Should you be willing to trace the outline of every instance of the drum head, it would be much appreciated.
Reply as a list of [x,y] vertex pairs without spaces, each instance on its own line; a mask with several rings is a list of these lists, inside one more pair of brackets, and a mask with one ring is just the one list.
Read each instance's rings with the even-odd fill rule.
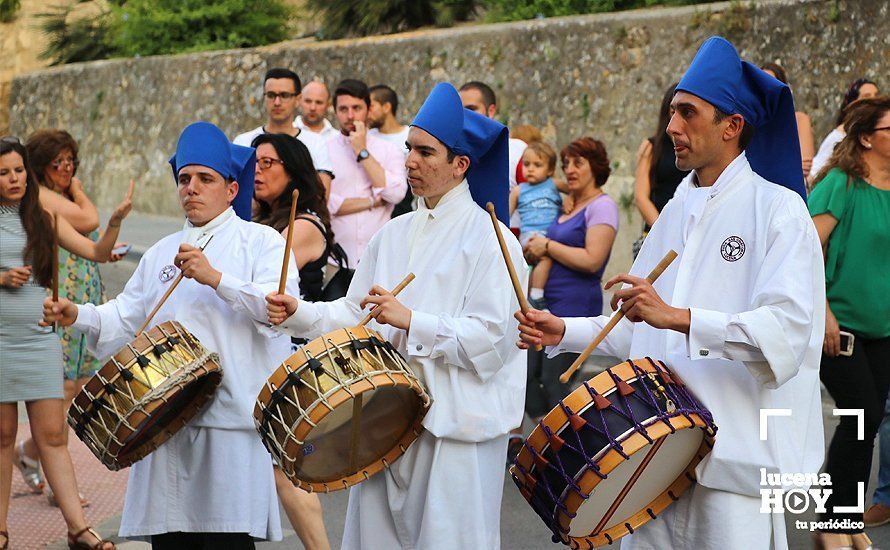
[[117,458],[119,462],[127,464],[134,462],[144,456],[144,446],[158,443],[154,439],[168,431],[175,432],[197,413],[203,403],[207,401],[221,381],[222,376],[219,369],[196,375],[195,380],[171,391],[165,396],[144,404],[147,409],[152,409],[153,413],[137,426],[134,432],[122,442],[122,447]]
[[[649,464],[640,471],[639,476],[608,521],[599,531],[604,531],[614,526],[623,524],[629,517],[644,509],[668,488],[678,478],[683,475],[684,471],[692,461],[702,444],[705,434],[702,429],[682,429],[661,439],[665,440],[651,458]],[[570,525],[569,535],[573,537],[589,537],[632,478],[653,446],[649,445],[640,449],[608,474],[607,478],[598,483],[589,498],[582,503]]]
[[[414,389],[406,385],[372,387],[354,399],[350,399],[330,412],[311,430],[294,463],[294,478],[312,483],[333,483],[365,469],[385,456],[413,429],[417,418],[423,414],[423,399]],[[353,414],[361,400],[356,445],[353,436]]]

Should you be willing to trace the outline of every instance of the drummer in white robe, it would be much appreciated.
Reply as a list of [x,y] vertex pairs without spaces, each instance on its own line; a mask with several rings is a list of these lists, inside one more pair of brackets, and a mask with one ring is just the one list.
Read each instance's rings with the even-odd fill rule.
[[[252,412],[259,389],[277,365],[290,354],[290,340],[268,326],[264,296],[277,287],[286,242],[273,228],[249,222],[256,152],[251,148],[232,145],[218,127],[200,121],[184,129],[171,162],[186,220],[183,230],[162,239],[146,252],[121,295],[103,305],[75,305],[65,300],[45,302],[45,320],[73,326],[86,334],[90,350],[99,357],[109,357],[133,339],[133,335],[181,270],[186,276],[154,318],[153,324],[175,319],[195,335],[206,348],[219,354],[223,371],[222,383],[209,403],[185,428],[131,468],[119,535],[152,542],[154,548],[253,548],[253,539],[281,539],[279,511],[269,455],[254,428]],[[297,269],[290,265],[287,288],[298,293]],[[195,246],[208,243],[204,252]]]
[[[720,37],[707,40],[677,87],[667,132],[674,141],[678,169],[691,171],[657,220],[629,274],[607,281],[606,288],[624,282],[612,301],[627,314],[598,349],[599,353],[623,358],[648,356],[665,360],[712,413],[718,428],[714,449],[696,468],[698,483],[656,519],[622,540],[622,549],[787,549],[784,514],[761,513],[761,483],[761,468],[768,473],[818,473],[825,454],[818,373],[825,312],[823,262],[819,240],[805,206],[793,102],[787,87],[740,58],[732,45]],[[608,317],[560,319],[548,313],[533,310],[520,318],[521,347],[542,343],[556,347],[550,353],[583,350],[605,324]],[[652,286],[644,277],[673,248],[680,256]],[[761,410],[790,409],[790,416],[768,416],[766,441],[760,439]]]
[[[396,347],[431,394],[433,403],[422,424],[427,429],[393,466],[350,490],[343,549],[497,549],[500,545],[500,513],[508,432],[520,424],[523,411],[526,356],[512,345],[517,323],[511,316],[517,303],[489,215],[480,206],[491,200],[503,222],[508,216],[507,130],[504,126],[463,108],[457,91],[448,83],[435,86],[414,120],[408,136],[409,153],[406,162],[411,189],[421,200],[418,210],[390,221],[373,237],[358,266],[346,298],[330,303],[308,303],[278,294],[269,296],[269,319],[287,333],[309,338],[358,323],[366,306],[376,306],[372,327]],[[515,239],[508,239],[510,256],[524,286],[527,277],[520,246]],[[417,278],[395,298],[388,292],[411,271]]]

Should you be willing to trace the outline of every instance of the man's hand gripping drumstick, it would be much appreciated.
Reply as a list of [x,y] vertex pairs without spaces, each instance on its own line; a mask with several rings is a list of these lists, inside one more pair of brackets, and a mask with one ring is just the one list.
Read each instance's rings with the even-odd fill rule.
[[[673,308],[664,302],[651,285],[677,256],[676,252],[670,250],[661,261],[645,279],[625,274],[619,274],[608,281],[603,287],[607,289],[618,283],[626,283],[632,286],[616,291],[611,303],[613,309],[618,309],[620,302],[620,311],[613,315],[603,329],[566,372],[559,379],[565,383],[624,316],[633,322],[645,322],[656,328],[667,328],[688,334],[690,318],[689,309]],[[519,321],[520,339],[517,346],[526,350],[530,345],[554,346],[560,343],[565,333],[565,322],[551,313],[530,309],[526,314],[516,312],[515,317]]]
[[[406,307],[395,298],[415,277],[413,273],[409,273],[392,291],[388,291],[378,285],[374,285],[359,305],[363,310],[369,303],[375,306],[358,325],[364,325],[372,319],[407,331],[410,325],[411,317],[411,310]],[[266,297],[269,322],[273,325],[280,325],[297,310],[300,301],[296,298],[282,293],[270,293]]]

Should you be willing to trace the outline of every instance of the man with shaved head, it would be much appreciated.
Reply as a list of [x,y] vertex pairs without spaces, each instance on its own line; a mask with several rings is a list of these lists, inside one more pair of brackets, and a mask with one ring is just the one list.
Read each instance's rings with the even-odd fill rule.
[[322,81],[312,80],[303,87],[300,103],[300,110],[302,114],[295,119],[294,126],[320,135],[327,140],[338,133],[326,117],[330,104],[330,92]]

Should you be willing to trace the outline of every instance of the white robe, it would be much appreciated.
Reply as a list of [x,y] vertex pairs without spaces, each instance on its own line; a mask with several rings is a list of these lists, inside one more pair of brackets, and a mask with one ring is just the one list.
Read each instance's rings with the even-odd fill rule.
[[[824,272],[820,242],[806,207],[798,195],[753,173],[743,153],[725,169],[712,188],[697,188],[688,175],[655,223],[630,273],[644,278],[671,248],[680,254],[653,286],[665,303],[692,311],[689,335],[622,320],[596,351],[618,357],[661,359],[672,368],[713,415],[718,428],[714,449],[696,468],[697,481],[706,488],[757,498],[746,501],[760,503],[760,467],[770,472],[817,473],[823,461],[824,447],[818,370],[824,326]],[[551,353],[581,351],[608,321],[607,317],[567,319],[565,337]],[[733,510],[708,508],[692,510],[698,521],[719,524],[734,516]],[[760,441],[760,416],[763,409],[791,409],[791,416],[769,416],[767,441]],[[739,498],[738,517],[752,513]],[[774,533],[776,548],[784,546],[784,533]],[[726,541],[724,548],[751,548]],[[645,539],[647,526],[637,532]],[[758,547],[769,548],[768,540]]]
[[[390,221],[372,239],[358,267],[346,298],[330,303],[302,303],[281,328],[294,335],[311,338],[336,329],[355,325],[364,314],[357,306],[374,283],[391,290],[411,271],[417,277],[397,298],[413,313],[409,332],[373,321],[369,324],[398,349],[424,383],[434,402],[423,423],[427,431],[393,467],[351,489],[343,548],[495,548],[499,546],[500,512],[507,433],[522,422],[527,355],[515,347],[517,324],[512,314],[519,309],[489,216],[473,202],[466,182],[447,193],[432,211],[422,202],[418,210]],[[527,278],[520,246],[501,223],[515,268],[524,286]],[[375,520],[382,514],[388,521]]]
[[[253,425],[253,407],[262,384],[291,351],[289,339],[268,327],[264,296],[277,289],[285,243],[280,234],[272,228],[241,220],[230,209],[211,222],[213,237],[204,251],[211,265],[224,274],[217,289],[184,278],[152,321],[152,326],[168,320],[176,320],[197,337],[204,347],[219,354],[223,373],[222,382],[212,399],[188,425],[144,459],[131,466],[120,532],[120,536],[145,539],[151,535],[169,532],[249,532],[254,538],[280,540],[281,532],[271,459]],[[86,334],[90,351],[105,359],[131,341],[135,332],[180,271],[171,267],[181,241],[194,242],[204,228],[190,228],[166,237],[148,249],[120,296],[100,306],[81,305],[75,326]],[[298,293],[298,273],[291,258],[287,288],[290,293]]]

